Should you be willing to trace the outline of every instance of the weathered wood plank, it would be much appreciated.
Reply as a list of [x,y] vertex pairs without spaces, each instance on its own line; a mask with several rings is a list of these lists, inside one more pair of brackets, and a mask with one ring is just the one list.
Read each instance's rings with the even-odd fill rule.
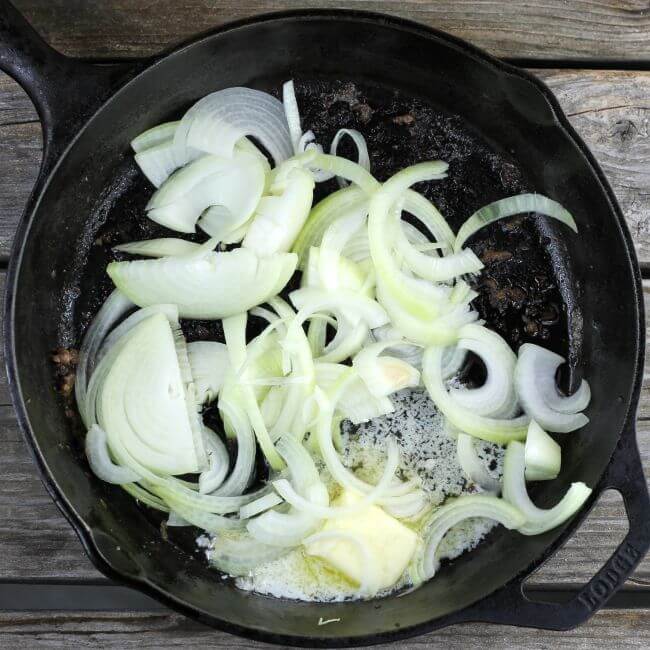
[[650,13],[646,0],[577,0],[573,2],[551,0],[541,3],[525,0],[511,2],[439,0],[435,2],[384,0],[261,0],[243,3],[232,0],[160,0],[156,3],[125,0],[71,2],[67,0],[14,0],[15,4],[52,45],[68,54],[82,56],[140,56],[154,53],[202,31],[209,30],[230,21],[270,11],[301,8],[329,8],[340,7],[379,11],[415,20],[464,38],[500,57],[534,57],[540,59],[585,59],[639,60],[650,56]]
[[572,124],[591,150],[602,167],[619,201],[635,243],[637,254],[642,265],[648,267],[650,263],[650,73],[617,71],[613,72],[578,70],[540,70],[535,73],[550,86]]
[[[210,648],[271,648],[268,645],[246,640],[207,628],[180,615],[169,612],[133,613],[59,613],[55,612],[23,613],[0,613],[0,646],[8,648],[22,647],[28,638],[30,648],[147,648],[158,649],[182,647],[189,650]],[[510,650],[524,647],[530,650],[543,650],[560,647],[570,650],[590,650],[594,648],[647,648],[650,643],[650,610],[604,610],[599,612],[587,623],[574,630],[560,633],[482,624],[457,625],[434,633],[384,646],[404,650],[420,648],[454,650],[489,647],[495,650]]]
[[[620,202],[636,244],[640,261],[646,266],[650,266],[650,167],[647,162],[650,158],[650,138],[648,134],[648,120],[650,116],[650,72],[591,71],[579,70],[555,71],[536,71],[553,89],[575,127],[595,154],[609,179]],[[7,259],[15,229],[35,179],[40,158],[41,135],[35,111],[26,96],[13,81],[0,74],[0,186],[0,259]]]

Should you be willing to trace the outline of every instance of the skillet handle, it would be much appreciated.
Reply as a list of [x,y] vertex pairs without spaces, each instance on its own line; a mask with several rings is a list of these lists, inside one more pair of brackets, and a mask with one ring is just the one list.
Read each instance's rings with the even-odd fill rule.
[[561,631],[571,629],[584,622],[603,606],[623,584],[643,558],[650,546],[650,501],[645,477],[638,450],[634,425],[630,425],[622,435],[605,474],[595,491],[597,496],[609,488],[616,489],[622,495],[629,524],[629,530],[625,538],[602,568],[568,603],[554,603],[530,601],[523,592],[523,582],[517,579],[461,614],[463,620],[480,621]]
[[43,132],[43,159],[39,181],[51,170],[55,161],[83,124],[114,90],[136,73],[138,67],[132,63],[104,65],[92,64],[64,56],[47,44],[8,0],[0,0],[0,69],[7,73],[19,83],[27,93],[34,104],[41,120]]

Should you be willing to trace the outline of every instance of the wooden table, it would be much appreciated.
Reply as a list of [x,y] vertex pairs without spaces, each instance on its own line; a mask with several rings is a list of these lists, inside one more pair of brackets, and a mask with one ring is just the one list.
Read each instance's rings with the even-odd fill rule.
[[[15,4],[52,45],[68,55],[111,59],[149,55],[202,31],[243,16],[281,8],[343,6],[379,10],[411,18],[458,35],[495,54],[531,69],[554,90],[567,115],[599,160],[612,185],[628,221],[650,295],[650,8],[647,0],[579,0],[575,1],[443,0],[349,0],[345,3],[325,1],[237,0],[14,0]],[[91,566],[73,532],[45,492],[21,436],[2,375],[0,383],[0,642],[3,647],[150,647],[261,646],[198,625],[135,592],[112,585]],[[568,648],[650,647],[650,562],[647,558],[608,608],[576,631],[561,634],[486,625],[465,625],[402,643],[403,647],[438,647],[545,648],[560,644]],[[41,155],[40,127],[34,109],[24,93],[10,78],[0,75],[0,283],[4,278],[14,231],[35,178]],[[549,598],[565,598],[594,573],[625,533],[628,526],[619,496],[606,493],[585,523],[564,549],[528,582],[532,593]],[[638,432],[642,456],[650,471],[650,395],[646,384],[639,409]]]

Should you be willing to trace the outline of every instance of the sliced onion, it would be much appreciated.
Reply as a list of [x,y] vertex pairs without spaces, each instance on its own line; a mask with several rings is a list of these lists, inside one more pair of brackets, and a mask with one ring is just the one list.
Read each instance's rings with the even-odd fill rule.
[[195,386],[197,400],[199,404],[208,403],[216,398],[225,380],[230,364],[227,347],[222,343],[211,341],[197,341],[188,344],[188,355],[191,372]]
[[377,190],[380,186],[379,182],[365,169],[361,165],[340,157],[321,153],[316,155],[313,160],[314,167],[324,171],[328,171],[343,179],[355,184],[368,195]]
[[249,484],[252,478],[255,466],[256,448],[255,437],[239,398],[237,387],[231,382],[225,385],[220,395],[218,404],[220,413],[225,425],[227,421],[237,441],[237,457],[232,472],[221,486],[214,492],[214,496],[230,496],[242,494]]
[[[260,259],[251,251],[244,248],[222,253],[206,253],[200,256],[119,262],[113,262],[107,266],[107,272],[117,287],[137,304],[143,306],[161,303],[172,303],[178,305],[181,317],[216,319],[238,313],[263,302],[280,292],[293,274],[297,260],[294,254],[284,253]],[[237,283],[233,283],[233,278],[237,278]]]
[[[367,144],[363,135],[357,129],[339,129],[335,135],[330,148],[330,154],[337,157],[337,150],[340,140],[346,135],[352,139],[357,149],[358,155],[357,164],[370,173],[370,161]],[[338,177],[337,180],[340,187],[345,187],[347,184],[344,178]]]
[[159,224],[183,233],[193,233],[198,219],[207,208],[217,205],[225,207],[232,216],[227,226],[232,230],[246,222],[256,209],[266,184],[266,170],[258,157],[249,153],[238,151],[234,158],[211,155],[202,157],[187,165],[168,178],[154,194],[146,206],[148,217]]
[[86,407],[89,380],[93,373],[95,367],[97,354],[108,332],[113,328],[118,320],[134,307],[134,303],[117,289],[111,293],[98,312],[85,334],[79,352],[75,380],[75,395],[80,414],[85,425],[90,427],[94,419],[94,413],[89,413]]
[[514,385],[514,374],[517,357],[500,335],[484,327],[470,323],[460,328],[458,347],[466,350],[470,350],[479,356],[485,365],[487,372],[487,378],[484,384],[477,388],[452,388],[450,392],[453,399],[461,406],[478,415],[493,417],[512,417],[517,409],[517,396]]
[[304,539],[315,532],[322,524],[322,520],[309,514],[302,512],[282,513],[274,511],[268,511],[248,522],[247,529],[250,535],[258,541],[276,547],[295,547],[302,543]]
[[301,125],[300,114],[295,94],[294,83],[292,79],[283,84],[283,106],[294,154],[298,154],[302,152],[301,142],[303,135]]
[[525,523],[517,527],[518,531],[525,535],[537,535],[557,527],[565,522],[579,510],[593,491],[582,482],[573,483],[560,502],[552,508],[546,510],[538,508],[529,498],[526,487],[525,474],[525,446],[521,443],[513,442],[508,445],[504,461],[503,492],[504,499],[519,509],[525,517]]
[[498,494],[501,488],[499,481],[490,475],[486,468],[484,463],[476,451],[474,437],[463,433],[459,433],[457,445],[457,457],[462,470],[469,479],[487,492]]
[[470,237],[483,227],[500,219],[524,213],[538,213],[559,220],[577,233],[577,226],[573,217],[564,207],[555,201],[539,194],[520,194],[493,202],[476,211],[462,226],[458,232],[454,246],[454,251],[459,251]]
[[158,189],[178,167],[172,138],[169,139],[137,153],[134,158],[137,165],[150,182]]
[[[282,180],[271,185],[270,193],[263,197],[258,204],[242,245],[253,250],[260,256],[264,256],[279,252],[285,252],[290,250],[308,216],[312,206],[314,183],[313,177],[302,168],[291,168]],[[276,173],[283,173],[279,168]]]
[[210,533],[219,533],[225,531],[237,530],[243,528],[243,522],[237,518],[233,518],[213,513],[197,507],[193,507],[181,499],[172,491],[165,488],[159,488],[157,491],[167,504],[176,514],[189,523]]
[[[515,370],[515,385],[520,403],[525,412],[547,431],[566,433],[576,430],[587,424],[589,420],[583,413],[573,412],[566,412],[568,409],[582,406],[590,396],[589,386],[585,381],[575,396],[566,398],[564,402],[558,395],[555,386],[555,372],[564,359],[534,344],[523,344],[519,350],[519,356]],[[564,413],[553,409],[546,400],[550,397],[553,404],[562,406]]]
[[506,444],[513,440],[525,440],[530,419],[527,415],[512,419],[502,419],[483,416],[472,413],[460,406],[446,390],[442,376],[442,359],[443,349],[435,347],[431,347],[426,350],[423,359],[423,369],[422,374],[425,385],[435,405],[455,427],[464,432],[487,441],[499,444]]
[[229,455],[225,445],[215,432],[204,425],[204,436],[208,458],[208,469],[200,474],[198,484],[199,493],[204,494],[214,493],[223,483],[229,470]]
[[335,292],[330,292],[309,288],[304,288],[292,292],[289,297],[299,312],[291,327],[296,327],[316,312],[338,313],[354,324],[363,321],[371,328],[380,327],[388,322],[388,318],[383,308],[376,302],[358,293],[341,289]]
[[131,141],[131,146],[134,152],[138,153],[167,141],[173,137],[179,123],[179,121],[166,122],[149,129],[139,135]]
[[[441,315],[441,304],[445,302],[446,290],[414,278],[403,272],[392,252],[394,242],[392,241],[389,214],[400,197],[412,184],[426,180],[444,178],[447,167],[446,163],[436,161],[412,166],[400,172],[387,181],[371,198],[369,209],[368,231],[372,258],[377,274],[378,289],[381,288],[384,304],[395,326],[401,331],[408,325],[408,315],[419,321],[430,321]],[[405,332],[405,336],[417,342],[424,342]],[[395,322],[403,312],[407,319],[401,319],[401,325]]]
[[426,522],[423,528],[423,534],[425,541],[423,550],[413,562],[412,573],[416,583],[432,578],[436,572],[440,563],[436,553],[439,545],[448,530],[465,519],[479,517],[495,520],[509,529],[519,529],[525,520],[524,515],[514,506],[499,498],[486,495],[461,496],[452,500],[436,510]]
[[417,249],[409,240],[400,224],[401,220],[398,212],[392,230],[395,238],[394,246],[406,265],[413,273],[422,278],[434,282],[446,282],[459,276],[480,271],[483,267],[482,261],[469,249],[463,249],[454,254],[442,258],[425,254]]
[[279,439],[276,445],[278,451],[285,461],[290,474],[291,480],[293,485],[300,495],[306,496],[308,490],[312,485],[317,484],[321,481],[318,470],[311,456],[300,442],[296,440],[290,435],[285,435]]
[[239,243],[245,236],[250,222],[250,218],[242,224],[242,219],[241,214],[233,213],[229,208],[219,205],[213,205],[203,212],[197,222],[198,227],[206,233],[212,238],[224,244]]
[[139,472],[138,464],[156,473],[173,474],[193,473],[201,470],[205,455],[201,440],[197,439],[191,420],[193,405],[189,403],[192,398],[186,390],[192,386],[184,383],[173,332],[167,318],[162,314],[155,314],[140,323],[127,334],[124,342],[117,350],[99,392],[98,401],[98,424],[107,432],[110,451],[118,462]]
[[174,142],[177,158],[184,165],[188,158],[188,147],[226,157],[232,157],[235,145],[243,136],[251,136],[261,143],[270,154],[277,165],[291,156],[293,148],[282,103],[271,95],[260,91],[247,88],[235,87],[218,91],[205,96],[191,107],[184,116],[175,133]]
[[387,348],[400,342],[401,341],[385,341],[368,345],[364,349],[357,353],[353,360],[353,365],[366,385],[371,394],[376,397],[384,397],[394,392],[419,385],[420,381],[420,372],[409,364],[402,360],[391,356],[378,356]]
[[85,450],[88,461],[92,471],[97,477],[106,482],[113,484],[121,485],[139,481],[142,477],[128,467],[124,467],[117,465],[112,461],[108,450],[106,433],[94,423],[86,435],[85,444]]
[[408,189],[403,195],[404,201],[403,207],[405,211],[417,218],[420,223],[426,227],[436,241],[445,246],[444,250],[452,251],[456,237],[444,217],[430,201],[425,197],[412,189]]
[[[421,368],[423,349],[421,346],[402,341],[386,348],[386,352],[392,356],[400,358],[415,368]],[[374,329],[372,333],[374,338],[379,342],[388,341],[393,341],[401,339],[399,332],[390,324]]]
[[394,407],[389,397],[375,398],[353,368],[339,364],[319,362],[315,365],[317,385],[331,398],[337,393],[341,383],[345,382],[345,390],[340,395],[337,404],[337,409],[354,424],[359,424],[394,411]]
[[260,543],[249,536],[248,535],[232,538],[220,535],[213,543],[213,547],[210,556],[210,562],[220,570],[233,576],[247,576],[257,566],[280,558],[289,552],[290,548],[275,547]]
[[293,245],[293,250],[299,257],[299,267],[302,271],[306,264],[310,248],[319,245],[326,230],[336,220],[352,211],[356,211],[361,206],[367,204],[367,198],[364,191],[354,185],[331,194],[321,201],[312,209],[306,222]]
[[527,481],[551,480],[557,477],[561,468],[561,448],[539,425],[535,420],[531,420],[525,444],[525,477]]
[[122,244],[114,247],[113,250],[141,256],[158,258],[158,257],[181,256],[191,254],[197,252],[200,248],[200,244],[195,243],[176,238],[159,238]]
[[271,492],[241,507],[239,513],[240,519],[249,519],[274,507],[282,503],[282,499],[276,494]]

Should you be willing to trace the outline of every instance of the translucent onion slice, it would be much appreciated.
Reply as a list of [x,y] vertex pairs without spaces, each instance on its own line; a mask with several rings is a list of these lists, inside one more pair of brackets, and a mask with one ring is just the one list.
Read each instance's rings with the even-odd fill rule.
[[159,238],[148,240],[138,241],[122,244],[114,247],[113,250],[123,252],[130,254],[156,258],[174,256],[183,256],[197,252],[201,248],[200,244],[195,243],[176,238]]
[[199,493],[204,494],[208,494],[212,493],[222,485],[228,473],[230,461],[228,452],[225,445],[215,432],[204,425],[204,436],[208,459],[208,469],[201,473],[199,477],[198,484]]
[[241,520],[249,519],[266,511],[282,503],[281,497],[274,493],[269,493],[241,507],[239,511],[239,516]]
[[331,223],[352,211],[356,211],[361,206],[367,203],[367,198],[364,191],[354,185],[331,194],[314,206],[310,213],[308,218],[295,241],[292,249],[299,257],[299,267],[302,271],[306,264],[310,248],[320,244],[323,235]]
[[304,539],[315,532],[322,524],[322,520],[312,515],[302,512],[283,513],[275,511],[268,511],[248,522],[247,529],[250,535],[258,541],[272,546],[292,548],[302,543]]
[[198,507],[194,507],[178,497],[174,491],[165,487],[158,487],[157,493],[175,513],[190,524],[210,533],[219,533],[225,531],[239,530],[243,528],[243,522],[237,518],[228,517],[210,512]]
[[290,474],[291,482],[300,495],[306,496],[310,487],[321,482],[320,475],[312,457],[302,444],[290,435],[283,435],[276,444],[276,448],[285,461]]
[[562,524],[575,514],[583,505],[593,491],[582,482],[573,483],[560,502],[551,509],[539,509],[529,498],[526,487],[525,474],[525,446],[521,443],[513,442],[508,445],[504,461],[503,492],[504,499],[519,509],[525,517],[525,522],[516,528],[524,535],[537,535],[557,527]]
[[457,457],[462,470],[468,478],[485,491],[493,493],[498,495],[501,488],[500,482],[489,474],[485,465],[475,449],[475,437],[459,432],[457,444]]
[[156,146],[172,138],[180,121],[173,121],[160,124],[147,130],[139,135],[131,141],[131,146],[134,152],[137,153]]
[[203,404],[209,403],[216,398],[224,382],[230,367],[230,363],[227,346],[219,342],[209,341],[196,341],[188,344],[187,348],[190,367],[195,386],[195,391],[198,403]]
[[217,496],[232,496],[242,494],[249,484],[252,478],[255,466],[256,451],[256,443],[254,433],[245,413],[236,385],[232,382],[226,383],[219,397],[218,407],[224,424],[227,422],[237,443],[237,457],[232,472],[225,481],[213,494]]
[[423,526],[424,547],[414,560],[410,571],[416,584],[433,577],[440,565],[436,552],[441,541],[449,529],[468,518],[482,517],[494,520],[510,529],[520,529],[525,520],[524,515],[515,507],[504,500],[496,497],[485,495],[473,495],[469,496],[461,496],[448,502],[433,512]]
[[494,418],[478,415],[457,404],[445,387],[442,375],[442,361],[443,349],[438,347],[431,347],[426,350],[423,359],[423,367],[422,376],[426,387],[437,408],[443,413],[453,426],[464,432],[484,440],[500,444],[506,444],[513,440],[525,440],[530,419],[527,415],[512,419],[504,419]]
[[296,98],[294,83],[292,79],[283,84],[282,95],[282,103],[293,149],[294,154],[298,154],[302,152],[301,142],[303,135],[301,124],[300,114]]
[[[560,364],[565,361],[560,356],[533,344],[524,344],[520,348],[514,376],[516,389],[520,403],[525,412],[547,431],[566,433],[576,430],[587,424],[589,420],[583,413],[567,412],[569,408],[581,407],[590,397],[589,385],[584,381],[576,394],[563,400],[558,395],[555,386],[555,373]],[[565,412],[553,409],[547,401],[549,397],[554,405],[560,405]]]
[[367,387],[353,368],[340,364],[320,362],[315,363],[317,385],[330,397],[334,397],[337,393],[341,382],[345,382],[345,391],[341,392],[337,404],[337,409],[354,424],[359,424],[394,411],[394,406],[388,397],[379,398],[375,397],[369,392]]
[[458,336],[458,330],[464,325],[477,320],[478,314],[470,309],[469,305],[455,305],[446,298],[434,302],[428,301],[429,308],[434,308],[446,312],[433,317],[426,314],[415,315],[407,310],[403,306],[390,290],[386,288],[382,280],[379,280],[377,286],[377,300],[386,310],[389,315],[392,324],[402,337],[423,346],[450,346],[456,344]]
[[371,394],[376,397],[384,397],[402,389],[417,386],[420,382],[420,374],[418,370],[403,360],[389,356],[380,356],[385,349],[400,343],[399,339],[395,341],[385,341],[368,345],[355,355],[353,364]]
[[493,202],[476,211],[462,226],[458,232],[454,246],[455,251],[461,250],[467,240],[481,228],[500,219],[524,213],[538,213],[559,220],[577,233],[577,226],[573,217],[564,207],[554,200],[539,194],[520,194]]
[[434,204],[421,194],[409,188],[403,195],[404,201],[403,209],[407,212],[415,217],[431,234],[436,242],[445,245],[443,251],[452,251],[456,237],[450,227],[443,215],[438,211]]
[[88,383],[94,371],[97,355],[106,336],[113,328],[118,320],[134,307],[134,303],[118,290],[114,290],[103,304],[85,333],[79,352],[75,380],[75,395],[80,414],[85,425],[90,428],[94,420],[94,402],[93,406],[93,413],[88,412],[86,407],[88,388]]
[[411,166],[391,177],[371,198],[369,207],[368,231],[371,253],[378,278],[394,299],[406,309],[421,318],[438,316],[438,311],[432,311],[428,304],[429,296],[423,295],[421,285],[402,272],[392,253],[393,246],[390,216],[395,204],[411,185],[422,181],[445,178],[448,165],[440,161],[434,161]]
[[281,558],[289,552],[291,548],[271,546],[258,542],[247,534],[235,537],[221,535],[215,539],[210,554],[210,562],[220,570],[232,576],[247,576],[256,566]]
[[85,443],[85,451],[91,469],[96,476],[102,480],[109,483],[120,485],[137,482],[142,478],[130,468],[117,465],[111,460],[107,444],[107,437],[105,432],[97,425],[93,424],[86,436]]
[[294,254],[284,253],[260,259],[251,250],[238,249],[229,252],[219,253],[209,252],[199,256],[123,262],[113,262],[108,265],[107,272],[117,287],[138,305],[145,306],[161,303],[172,303],[178,305],[180,317],[193,318],[218,319],[238,313],[263,302],[280,292],[289,280],[295,269],[297,258]]
[[331,172],[338,177],[346,180],[356,185],[365,193],[369,195],[376,191],[380,186],[379,182],[361,165],[337,156],[319,153],[313,159],[313,166],[321,170]]
[[559,445],[535,421],[531,419],[526,438],[525,458],[526,462],[526,481],[550,481],[558,476],[562,463],[562,451]]
[[423,351],[423,347],[408,342],[404,342],[399,333],[391,324],[374,329],[372,333],[374,338],[379,342],[400,340],[400,342],[389,346],[385,351],[390,355],[401,359],[417,369],[421,367]]
[[302,168],[292,168],[281,181],[273,183],[268,194],[261,199],[258,204],[242,245],[253,250],[260,256],[289,251],[306,220],[312,207],[314,183],[313,177]]
[[358,293],[341,289],[335,292],[330,292],[309,288],[304,288],[292,292],[289,297],[298,311],[296,318],[290,327],[298,327],[310,316],[315,313],[320,312],[339,314],[347,320],[354,324],[364,321],[370,328],[380,327],[389,321],[385,311],[377,302]]
[[235,157],[225,157],[212,155],[204,156],[187,165],[169,177],[153,195],[146,207],[148,217],[159,224],[183,233],[193,233],[198,219],[207,208],[217,205],[225,207],[232,216],[228,224],[230,231],[242,225],[249,219],[258,205],[266,184],[266,169],[258,157],[247,152],[237,151]]
[[243,239],[246,234],[250,221],[250,217],[242,224],[242,219],[241,214],[234,213],[225,206],[213,205],[205,210],[201,215],[196,224],[203,231],[216,240],[225,244],[238,243]]
[[[363,135],[357,129],[344,129],[338,130],[332,141],[330,148],[330,155],[337,156],[338,145],[341,139],[346,136],[351,138],[357,150],[358,155],[357,164],[370,173],[370,159],[367,144]],[[337,180],[340,187],[344,187],[348,184],[344,178],[338,177]]]
[[451,388],[450,393],[452,398],[461,406],[478,415],[493,417],[510,417],[517,411],[517,396],[514,385],[514,374],[517,357],[500,335],[482,326],[470,324],[460,328],[458,347],[475,353],[484,362],[487,372],[487,378],[484,384],[477,388]]
[[[155,473],[172,474],[194,473],[200,470],[205,450],[198,451],[203,442],[196,439],[189,415],[188,395],[183,380],[174,337],[169,321],[163,314],[155,314],[140,323],[129,332],[126,342],[117,351],[99,391],[98,424],[107,432],[110,451],[118,462],[139,473],[140,469],[129,462],[128,457]],[[121,458],[122,448],[128,455],[127,459]]]
[[397,252],[409,269],[416,275],[424,279],[434,282],[446,282],[464,274],[476,273],[483,268],[483,264],[475,254],[468,248],[442,258],[430,255],[417,249],[409,240],[400,224],[401,220],[399,214],[396,213],[392,230],[393,235],[395,239],[394,244]]
[[535,420],[531,420],[525,445],[525,477],[527,481],[553,480],[557,477],[561,468],[561,448],[539,425]]
[[243,136],[250,136],[260,142],[278,165],[292,155],[293,147],[282,103],[269,94],[248,88],[232,87],[209,94],[201,99],[189,109],[182,119],[174,135],[174,144],[178,161],[183,165],[187,161],[189,148],[227,157],[232,157],[235,145]]
[[163,141],[156,145],[147,148],[137,153],[134,158],[137,165],[150,182],[158,189],[178,167],[173,144],[173,140],[171,137],[167,140]]
[[[337,389],[337,393],[331,401],[320,388],[316,388],[314,393],[318,408],[318,417],[315,429],[315,435],[321,455],[333,479],[344,488],[367,496],[372,495],[372,500],[382,504],[387,497],[402,496],[404,492],[404,485],[393,480],[394,471],[390,473],[393,460],[399,462],[399,454],[395,441],[390,438],[387,442],[387,461],[382,478],[376,486],[372,486],[358,478],[354,473],[344,466],[334,446],[331,433],[334,407],[340,397],[348,386],[347,382],[341,382]],[[380,490],[380,485],[385,478],[385,483]],[[331,509],[327,514],[334,514]],[[392,454],[396,454],[396,460]]]

